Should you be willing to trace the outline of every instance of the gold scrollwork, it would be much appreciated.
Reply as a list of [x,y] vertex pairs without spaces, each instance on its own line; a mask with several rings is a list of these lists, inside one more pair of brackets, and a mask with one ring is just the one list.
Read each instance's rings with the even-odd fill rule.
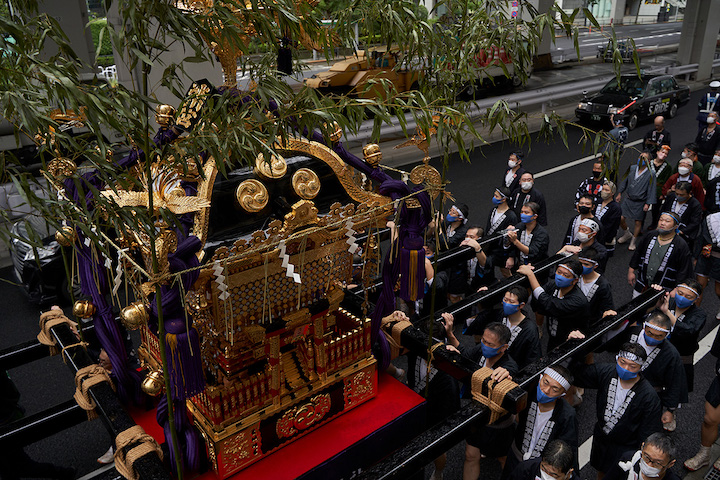
[[287,173],[287,165],[284,158],[282,156],[275,154],[272,155],[269,161],[265,160],[264,155],[261,153],[256,157],[254,170],[255,174],[264,179],[269,180],[282,178]]
[[303,199],[310,200],[317,196],[321,187],[319,178],[315,172],[307,168],[301,168],[293,174],[292,181],[292,185],[295,193]]
[[307,403],[287,411],[276,423],[276,432],[279,438],[284,438],[294,435],[300,431],[309,428],[321,420],[330,411],[331,401],[329,394],[322,394],[314,397]]
[[268,204],[269,198],[266,187],[259,181],[254,179],[249,179],[244,181],[237,187],[236,194],[236,198],[241,207],[248,212],[254,213],[260,211]]
[[410,173],[409,180],[413,183],[417,185],[425,183],[428,188],[428,193],[434,198],[436,198],[442,189],[442,181],[440,173],[432,166],[428,164],[427,159],[424,159],[424,164],[414,167]]

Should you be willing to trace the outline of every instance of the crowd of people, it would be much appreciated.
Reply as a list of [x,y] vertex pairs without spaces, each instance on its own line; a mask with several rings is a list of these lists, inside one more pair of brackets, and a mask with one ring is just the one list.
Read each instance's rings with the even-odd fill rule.
[[[676,478],[670,469],[676,460],[671,434],[677,427],[675,411],[687,402],[694,385],[693,359],[707,315],[700,305],[704,289],[712,279],[720,298],[720,134],[717,134],[720,82],[713,82],[712,89],[698,105],[700,127],[696,137],[681,147],[673,146],[663,116],[656,117],[652,129],[645,135],[637,159],[619,181],[603,154],[593,162],[592,175],[580,184],[574,196],[576,215],[569,221],[560,253],[566,254],[551,275],[535,272],[535,266],[556,252],[549,252],[548,215],[544,196],[535,186],[533,173],[526,169],[523,152],[510,153],[506,171],[494,190],[485,225],[468,224],[469,206],[458,202],[429,225],[425,246],[426,296],[415,303],[398,300],[397,316],[419,322],[431,313],[430,302],[437,311],[513,275],[527,276],[527,287],[506,288],[500,304],[456,317],[445,312],[432,335],[445,342],[447,349],[469,357],[481,367],[490,367],[495,382],[511,377],[569,339],[582,339],[605,316],[617,315],[612,287],[603,274],[620,244],[633,253],[626,277],[634,298],[651,288],[663,292],[659,301],[641,319],[607,333],[598,349],[615,354],[615,363],[596,363],[592,353],[546,368],[529,392],[528,407],[517,415],[506,414],[493,423],[476,429],[466,440],[463,478],[477,480],[482,458],[496,458],[503,467],[503,479],[571,479],[579,472],[576,407],[581,403],[585,389],[597,389],[596,416],[590,463],[600,478],[631,478],[632,471],[647,478]],[[454,379],[419,357],[408,358],[407,383],[428,398],[429,423],[438,421],[458,409],[464,393]],[[705,397],[705,416],[701,431],[701,445],[696,455],[683,463],[692,472],[710,464],[710,447],[717,437],[720,420],[720,361],[716,376]],[[475,257],[435,271],[434,255],[464,245],[475,250]],[[445,456],[436,459],[433,479],[442,478]],[[677,164],[668,163],[671,150],[682,150]],[[720,358],[720,338],[716,339],[710,353]],[[403,380],[406,372],[391,366],[391,372]],[[720,459],[713,467],[720,470]]]

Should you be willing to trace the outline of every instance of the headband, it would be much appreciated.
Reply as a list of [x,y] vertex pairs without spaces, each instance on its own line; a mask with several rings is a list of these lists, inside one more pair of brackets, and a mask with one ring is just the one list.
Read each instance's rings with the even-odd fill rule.
[[578,260],[583,261],[589,262],[597,266],[598,264],[598,262],[594,260],[592,260],[588,258],[582,257],[578,257]]
[[555,370],[548,366],[543,373],[558,382],[565,390],[569,390],[571,386],[567,379]]
[[636,363],[641,366],[643,365],[645,361],[635,354],[627,351],[623,351],[621,350],[616,357],[616,360],[621,357]]
[[579,225],[581,225],[585,226],[589,228],[594,232],[598,232],[600,228],[597,222],[589,218],[587,218],[581,220]]
[[668,334],[670,333],[670,330],[666,329],[663,328],[653,324],[647,323],[649,322],[644,322],[644,327],[648,327]]
[[507,198],[507,196],[502,193],[499,189],[495,189],[495,192],[499,193],[503,198]]
[[563,267],[571,273],[575,279],[577,279],[579,278],[577,274],[569,267],[565,264],[561,264],[557,266],[559,267]]
[[463,213],[459,207],[455,205],[454,204],[452,208],[456,208],[455,209],[458,213],[458,218],[463,220],[463,224],[467,223],[467,219],[465,217]]
[[685,284],[681,284],[677,286],[680,287],[682,287],[692,292],[698,297],[700,296],[697,290],[694,289]]
[[680,222],[679,218],[676,213],[669,211],[665,211],[667,212],[662,212],[661,215],[667,215],[671,217],[674,221],[677,224],[681,223]]

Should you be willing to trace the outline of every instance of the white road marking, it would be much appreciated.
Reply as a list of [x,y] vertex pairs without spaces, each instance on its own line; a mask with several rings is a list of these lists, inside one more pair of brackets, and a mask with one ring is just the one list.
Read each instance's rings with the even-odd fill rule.
[[[545,176],[561,171],[565,169],[570,168],[596,158],[600,156],[600,154],[596,155],[590,155],[549,169],[538,173],[534,175],[535,178],[539,178]],[[642,143],[644,141],[641,139],[625,144],[625,147],[631,147]]]
[[[709,353],[720,326],[717,326],[699,341],[699,350],[694,354],[693,364],[696,364]],[[584,468],[589,463],[593,436],[590,436],[587,440],[580,445],[578,452],[578,461],[580,469]]]

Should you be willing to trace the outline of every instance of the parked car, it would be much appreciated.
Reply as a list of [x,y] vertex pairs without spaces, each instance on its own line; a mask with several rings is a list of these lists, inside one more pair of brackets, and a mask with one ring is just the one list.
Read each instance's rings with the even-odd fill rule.
[[[633,60],[633,56],[635,49],[632,43],[628,40],[617,40],[617,49],[620,53],[622,59],[624,63],[631,63]],[[602,45],[598,46],[597,58],[603,59],[603,62],[612,62],[615,49],[612,40],[608,40],[608,43],[604,46]]]
[[609,81],[600,92],[589,97],[585,94],[575,111],[576,117],[582,122],[608,122],[611,115],[622,113],[626,119],[625,125],[632,131],[640,122],[659,115],[664,115],[670,118],[675,116],[679,107],[688,103],[690,94],[688,86],[679,85],[673,75],[643,75],[639,77],[634,74],[621,76],[619,82],[617,76]]

